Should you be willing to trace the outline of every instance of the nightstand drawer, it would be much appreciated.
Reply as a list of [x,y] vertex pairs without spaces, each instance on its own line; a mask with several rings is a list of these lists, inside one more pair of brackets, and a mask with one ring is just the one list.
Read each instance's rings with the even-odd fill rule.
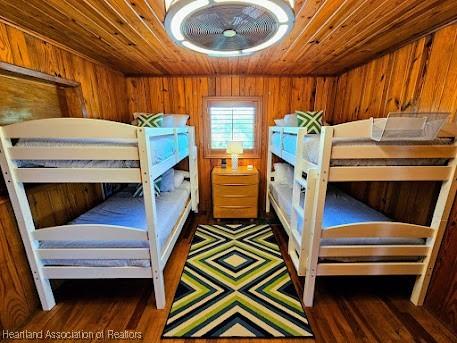
[[258,182],[258,175],[254,174],[246,174],[230,175],[226,175],[214,174],[213,177],[213,183],[217,185],[227,185],[231,186],[242,185],[256,185]]
[[244,166],[240,166],[237,170],[215,167],[212,172],[212,194],[213,216],[217,218],[257,218],[258,212],[258,194],[259,174],[257,169],[253,168],[249,169]]
[[217,194],[216,194],[214,198],[214,206],[240,206],[257,207],[257,201],[258,201],[257,197],[235,196],[221,196]]
[[219,218],[257,218],[257,207],[241,206],[214,206],[214,217]]
[[258,188],[257,184],[252,185],[230,186],[220,185],[216,184],[214,185],[213,186],[213,190],[214,194],[216,197],[225,196],[229,197],[232,196],[255,197],[257,197]]

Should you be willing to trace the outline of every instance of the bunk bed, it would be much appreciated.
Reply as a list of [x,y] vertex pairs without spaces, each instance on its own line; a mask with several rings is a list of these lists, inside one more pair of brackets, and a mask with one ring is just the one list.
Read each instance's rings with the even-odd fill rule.
[[[56,304],[49,279],[153,278],[157,309],[165,308],[165,291],[163,271],[183,226],[191,210],[198,212],[198,182],[197,149],[195,145],[195,132],[193,127],[165,128],[145,128],[104,120],[69,118],[59,118],[28,121],[0,127],[0,162],[29,262],[43,309],[50,310]],[[119,192],[66,225],[36,230],[24,187],[24,183],[104,183],[143,184],[143,197],[134,199],[128,190]],[[189,179],[173,192],[163,193],[156,198],[153,181],[187,157],[189,158]]]
[[[269,134],[267,173],[266,212],[272,206],[289,236],[289,253],[299,275],[305,276],[304,297],[304,306],[312,306],[316,276],[359,275],[416,275],[417,279],[411,297],[413,304],[422,305],[456,191],[456,158],[457,146],[454,141],[457,133],[454,124],[446,124],[441,130],[438,139],[430,142],[414,142],[390,141],[381,144],[370,140],[375,119],[369,119],[332,126],[324,126],[320,135],[307,135],[306,129],[294,127],[270,127]],[[430,227],[394,221],[334,187],[329,182],[353,182],[358,181],[438,181],[442,183]],[[275,183],[275,173],[272,169],[273,154],[294,167],[292,186]]]

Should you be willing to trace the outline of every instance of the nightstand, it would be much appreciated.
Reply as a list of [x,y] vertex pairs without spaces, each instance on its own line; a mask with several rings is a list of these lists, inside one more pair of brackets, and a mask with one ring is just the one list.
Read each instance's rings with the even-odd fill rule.
[[224,169],[220,167],[215,167],[212,171],[212,185],[213,207],[213,214],[214,218],[257,218],[258,212],[258,200],[259,174],[257,168],[249,169],[245,166],[241,166],[234,170],[229,167]]

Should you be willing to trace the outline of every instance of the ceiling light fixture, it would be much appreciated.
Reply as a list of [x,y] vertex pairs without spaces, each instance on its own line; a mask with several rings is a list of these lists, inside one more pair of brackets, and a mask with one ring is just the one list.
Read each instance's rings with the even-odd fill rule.
[[167,5],[167,12],[165,20],[165,27],[169,35],[177,44],[200,53],[218,57],[243,56],[268,48],[283,39],[291,29],[294,23],[293,1],[289,0],[168,0]]

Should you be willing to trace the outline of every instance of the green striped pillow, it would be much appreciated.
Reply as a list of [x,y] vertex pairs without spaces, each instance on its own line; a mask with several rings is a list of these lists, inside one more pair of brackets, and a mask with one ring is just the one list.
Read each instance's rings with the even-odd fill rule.
[[323,111],[308,111],[304,112],[300,111],[296,111],[298,124],[298,127],[302,127],[306,128],[308,133],[313,134],[319,134],[321,131],[322,126],[323,122]]
[[136,117],[138,124],[139,127],[152,127],[154,128],[161,127],[163,121],[164,115],[163,113],[159,113],[153,114],[142,113]]
[[[154,190],[155,196],[156,198],[160,196],[160,185],[162,178],[161,176],[154,180]],[[141,184],[139,184],[136,189],[134,193],[133,192],[133,197],[143,197],[143,185]]]
[[155,196],[158,197],[159,197],[161,192],[160,187],[162,179],[162,176],[160,176],[154,180],[154,188]]

